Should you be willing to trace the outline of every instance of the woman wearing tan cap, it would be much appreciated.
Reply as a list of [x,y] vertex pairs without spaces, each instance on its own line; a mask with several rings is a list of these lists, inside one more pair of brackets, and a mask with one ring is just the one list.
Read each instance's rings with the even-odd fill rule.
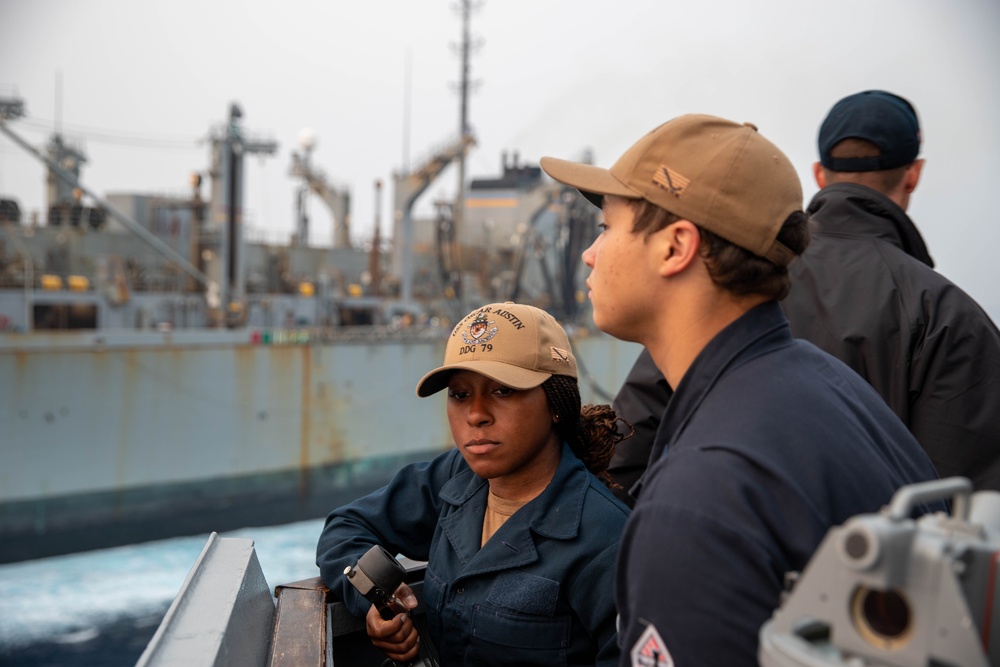
[[[447,388],[447,414],[456,447],[429,462],[403,467],[387,486],[331,513],[319,541],[317,561],[324,581],[355,615],[365,618],[373,644],[397,662],[411,660],[417,655],[417,631],[404,612],[387,621],[348,583],[343,571],[375,544],[413,559],[428,561],[423,588],[429,634],[444,665],[616,665],[619,657],[612,579],[618,544],[629,510],[608,490],[606,468],[619,436],[610,406],[580,406],[576,361],[564,330],[546,311],[511,302],[486,305],[470,313],[455,327],[447,343],[444,364],[423,376],[416,388],[422,398]],[[408,610],[417,604],[405,583],[396,594]]]

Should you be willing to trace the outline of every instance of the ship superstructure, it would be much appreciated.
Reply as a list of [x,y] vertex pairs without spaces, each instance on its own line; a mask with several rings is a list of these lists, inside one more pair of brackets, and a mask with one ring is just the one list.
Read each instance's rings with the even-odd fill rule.
[[259,239],[246,223],[243,161],[248,155],[273,156],[280,147],[266,135],[246,128],[238,102],[210,131],[208,168],[187,179],[186,194],[98,193],[87,187],[84,148],[56,131],[42,149],[22,139],[16,127],[26,105],[19,98],[0,98],[0,132],[44,164],[48,201],[44,215],[25,214],[12,194],[0,196],[0,562],[170,536],[312,518],[379,485],[404,462],[425,459],[452,444],[443,406],[414,397],[413,384],[427,369],[438,365],[451,324],[475,305],[511,299],[544,307],[568,325],[581,368],[583,402],[608,402],[638,354],[638,348],[594,331],[584,307],[581,253],[597,231],[595,212],[514,153],[502,156],[499,175],[464,181],[455,199],[434,202],[435,215],[416,217],[416,203],[451,165],[460,164],[476,142],[463,111],[462,130],[392,176],[392,236],[360,246],[350,243],[350,192],[333,182],[313,160],[308,136],[289,167],[301,198],[318,195],[334,216],[333,245],[312,245],[304,206],[298,206],[295,236],[286,244]]
[[[464,225],[456,231],[453,202],[437,202],[435,217],[415,218],[413,206],[437,176],[475,143],[470,135],[447,141],[394,178],[394,237],[362,249],[340,241],[329,247],[255,240],[242,220],[241,164],[229,153],[255,146],[269,155],[274,145],[243,130],[236,105],[212,136],[207,197],[201,178],[192,178],[188,196],[117,193],[103,197],[85,187],[84,151],[57,134],[39,154],[50,182],[67,181],[70,187],[51,187],[47,220],[25,219],[9,196],[0,213],[0,432],[4,433],[0,477],[0,562],[184,533],[268,524],[323,515],[331,506],[375,487],[404,462],[423,459],[451,444],[443,410],[429,409],[413,396],[412,382],[439,361],[451,321],[476,303],[512,299],[540,304],[572,325],[580,291],[579,252],[597,225],[534,166],[504,155],[498,176],[472,180],[464,193]],[[614,392],[638,350],[580,326],[575,341],[577,355],[596,387]],[[300,162],[301,178],[316,193],[317,169]],[[584,400],[606,402],[610,397],[584,382]],[[17,137],[9,113],[0,128]]]

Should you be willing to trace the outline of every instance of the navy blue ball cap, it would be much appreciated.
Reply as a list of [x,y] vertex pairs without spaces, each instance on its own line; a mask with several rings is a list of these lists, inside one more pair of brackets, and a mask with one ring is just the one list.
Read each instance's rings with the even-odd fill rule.
[[[915,161],[919,153],[921,137],[918,119],[914,108],[907,100],[897,95],[882,90],[869,90],[845,97],[835,104],[821,125],[818,143],[821,164],[828,169],[841,172],[875,171],[891,169],[907,165]],[[878,147],[881,155],[869,157],[835,158],[830,155],[831,150],[841,141],[848,138],[865,139]]]

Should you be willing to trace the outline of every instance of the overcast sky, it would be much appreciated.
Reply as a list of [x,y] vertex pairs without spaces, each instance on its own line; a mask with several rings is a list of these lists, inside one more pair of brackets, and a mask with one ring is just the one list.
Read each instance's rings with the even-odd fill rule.
[[[921,119],[927,164],[910,209],[941,272],[968,291],[998,320],[1000,147],[1000,3],[995,0],[762,0],[676,1],[666,0],[485,0],[473,14],[472,32],[479,45],[470,64],[477,85],[468,110],[479,143],[466,162],[469,177],[498,176],[503,150],[534,164],[543,154],[577,160],[588,147],[599,165],[608,166],[643,133],[669,118],[691,111],[753,122],[788,155],[799,170],[807,199],[817,191],[810,172],[818,125],[837,98],[867,88],[885,88],[911,99]],[[287,172],[303,128],[311,128],[317,140],[313,163],[353,193],[353,238],[369,239],[375,215],[374,180],[386,181],[381,217],[384,233],[390,229],[391,173],[457,134],[460,22],[456,0],[193,1],[187,0],[0,0],[0,95],[15,92],[25,100],[28,116],[10,126],[37,147],[44,144],[58,121],[67,136],[84,144],[88,158],[83,180],[96,192],[186,193],[190,173],[207,169],[208,146],[201,142],[213,126],[225,121],[231,101],[241,104],[245,129],[272,137],[280,146],[275,156],[249,160],[246,202],[250,224],[285,240],[294,227],[294,180]],[[44,168],[8,139],[0,135],[0,195],[17,198],[24,210],[43,208]],[[332,236],[330,216],[315,198],[310,205],[313,241],[327,244]],[[422,205],[455,192],[457,175],[450,169],[424,197]]]

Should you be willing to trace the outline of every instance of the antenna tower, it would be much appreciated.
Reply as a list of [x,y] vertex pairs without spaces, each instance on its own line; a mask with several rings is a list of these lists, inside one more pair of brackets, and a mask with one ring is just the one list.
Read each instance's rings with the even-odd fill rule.
[[[471,89],[479,83],[470,80],[470,58],[472,51],[480,46],[481,42],[477,40],[474,44],[471,38],[470,27],[471,13],[483,5],[481,0],[461,0],[457,9],[461,12],[462,24],[462,41],[460,46],[461,64],[461,78],[459,86],[460,104],[459,135],[462,139],[472,136],[472,131],[468,119],[468,98]],[[456,254],[455,252],[456,265],[461,267],[461,260],[459,252],[464,209],[464,198],[466,174],[464,151],[458,158],[458,184],[456,200],[453,210],[453,224]]]

